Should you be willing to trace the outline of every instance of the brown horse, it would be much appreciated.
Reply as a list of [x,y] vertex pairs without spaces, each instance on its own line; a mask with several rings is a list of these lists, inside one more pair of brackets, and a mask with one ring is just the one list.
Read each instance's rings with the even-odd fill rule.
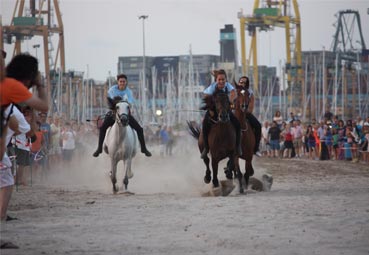
[[[242,155],[239,157],[245,160],[245,172],[244,177],[247,189],[249,181],[249,177],[254,175],[254,170],[252,164],[252,160],[254,152],[255,144],[255,137],[254,132],[251,127],[246,118],[247,114],[247,109],[249,104],[250,96],[248,90],[240,86],[236,86],[237,92],[237,98],[235,104],[235,113],[234,113],[236,117],[239,121],[241,125],[241,135]],[[226,171],[227,178],[232,176],[232,172],[230,171],[231,167],[229,167]]]
[[[231,169],[235,169],[235,172],[239,172],[241,177],[239,178],[240,184],[240,192],[243,193],[242,184],[242,175],[239,169],[238,159],[235,148],[236,146],[236,132],[230,120],[229,114],[230,112],[230,104],[228,96],[226,93],[217,93],[212,97],[208,97],[204,99],[205,105],[204,109],[213,110],[214,105],[217,113],[217,119],[212,119],[212,126],[208,136],[209,144],[209,149],[211,156],[211,161],[213,173],[213,177],[212,181],[214,187],[219,187],[219,182],[217,177],[218,171],[218,165],[220,161],[228,157],[229,159]],[[190,134],[198,140],[198,147],[201,153],[204,147],[202,131],[197,127],[193,127],[192,123],[187,122],[190,130]],[[204,183],[210,183],[211,179],[211,173],[209,165],[210,161],[209,157],[207,156],[203,159],[206,166],[206,173],[204,179]]]

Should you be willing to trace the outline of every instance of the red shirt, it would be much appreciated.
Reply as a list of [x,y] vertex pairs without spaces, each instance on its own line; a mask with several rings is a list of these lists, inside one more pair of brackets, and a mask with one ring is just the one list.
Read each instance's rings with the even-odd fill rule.
[[292,141],[293,139],[292,133],[291,132],[287,132],[285,135],[285,141]]

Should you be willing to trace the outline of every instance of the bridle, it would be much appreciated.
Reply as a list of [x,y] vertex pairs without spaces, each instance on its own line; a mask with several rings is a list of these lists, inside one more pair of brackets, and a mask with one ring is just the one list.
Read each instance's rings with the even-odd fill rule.
[[[228,110],[230,109],[227,109],[227,105],[229,105],[228,96],[229,95],[225,94],[221,93],[223,94],[217,94],[215,100],[216,104],[216,109],[218,113],[218,118],[216,122],[218,123],[219,122],[225,123],[230,121],[229,111]],[[217,106],[220,105],[221,105],[222,111],[219,111],[218,107]],[[224,98],[227,98],[227,102],[223,101],[225,100]],[[222,96],[223,98],[221,98]]]
[[116,117],[116,121],[119,126],[127,126],[129,123],[129,110],[127,114],[125,111],[124,113],[120,113],[118,112],[119,108],[119,104],[124,103],[128,105],[127,108],[129,109],[129,103],[126,101],[121,101],[116,104],[115,113]]
[[241,101],[243,102],[239,103],[240,110],[243,112],[246,112],[248,108],[248,104],[249,100],[246,100],[246,95],[247,97],[249,93],[246,94],[246,90],[244,89],[243,89],[239,91],[238,96],[239,97],[241,96],[243,100]]

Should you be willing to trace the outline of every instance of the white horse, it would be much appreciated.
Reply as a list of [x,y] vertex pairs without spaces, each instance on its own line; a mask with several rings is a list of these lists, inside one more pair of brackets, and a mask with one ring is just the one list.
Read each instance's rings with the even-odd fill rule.
[[124,165],[125,169],[125,176],[123,182],[126,192],[128,185],[128,179],[132,178],[133,174],[131,169],[132,159],[137,154],[138,140],[137,133],[128,125],[129,123],[130,106],[128,102],[124,100],[114,103],[112,99],[109,99],[109,101],[114,108],[115,116],[115,122],[112,127],[107,130],[103,146],[104,151],[110,156],[111,162],[111,171],[110,175],[113,186],[113,191],[115,194],[118,190],[118,186],[116,184],[117,180],[116,177],[117,165],[119,161],[123,160]]

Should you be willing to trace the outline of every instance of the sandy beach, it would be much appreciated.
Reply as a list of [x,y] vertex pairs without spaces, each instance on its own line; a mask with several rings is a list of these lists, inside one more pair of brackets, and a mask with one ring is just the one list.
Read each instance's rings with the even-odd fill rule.
[[[172,157],[160,157],[158,148],[153,148],[153,158],[147,158],[138,154],[133,163],[134,176],[130,181],[128,189],[135,195],[120,194],[113,195],[109,174],[109,158],[105,155],[95,159],[89,153],[75,160],[71,166],[63,168],[56,167],[49,173],[47,182],[40,182],[35,175],[32,186],[20,186],[14,191],[8,214],[19,219],[1,224],[1,238],[17,244],[19,249],[1,250],[1,254],[90,254],[271,254],[347,254],[352,255],[369,254],[369,165],[344,161],[313,161],[305,159],[254,158],[256,176],[266,173],[273,174],[274,182],[270,192],[248,192],[244,195],[239,194],[236,189],[227,197],[202,197],[203,193],[211,189],[211,185],[203,184],[203,177],[205,168],[197,150],[192,152],[192,144],[188,147],[177,147]],[[119,170],[118,184],[121,189],[123,171]],[[224,173],[220,170],[218,179],[225,179]]]

